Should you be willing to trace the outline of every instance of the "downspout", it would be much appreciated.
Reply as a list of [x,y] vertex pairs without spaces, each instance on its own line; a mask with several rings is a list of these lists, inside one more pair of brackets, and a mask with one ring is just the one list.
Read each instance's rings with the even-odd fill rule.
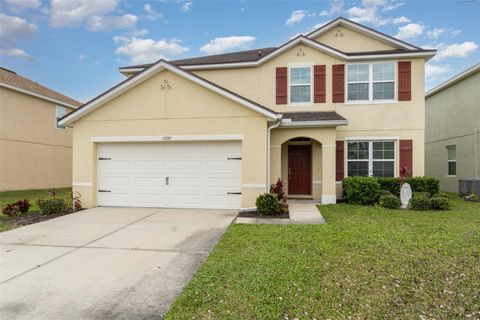
[[480,133],[478,128],[474,128],[474,152],[475,172],[475,178],[479,179],[480,177]]
[[283,115],[279,114],[275,123],[267,128],[267,163],[266,168],[267,166],[266,183],[266,192],[270,192],[270,160],[271,156],[270,151],[270,146],[271,130],[277,128],[281,125]]

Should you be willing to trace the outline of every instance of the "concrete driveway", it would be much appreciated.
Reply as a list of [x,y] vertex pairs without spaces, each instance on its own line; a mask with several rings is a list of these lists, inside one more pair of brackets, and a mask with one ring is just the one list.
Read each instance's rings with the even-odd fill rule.
[[212,249],[237,214],[233,211],[181,209],[114,208],[95,208],[6,232],[0,234],[0,319],[157,319],[162,317]]

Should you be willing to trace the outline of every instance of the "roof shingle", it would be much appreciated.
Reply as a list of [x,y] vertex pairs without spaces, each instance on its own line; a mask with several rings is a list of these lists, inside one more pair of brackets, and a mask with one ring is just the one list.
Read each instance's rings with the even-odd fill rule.
[[78,101],[64,95],[54,90],[48,88],[33,81],[21,76],[10,70],[0,67],[0,82],[9,86],[15,87],[21,89],[56,100],[63,102],[67,104],[79,107],[82,103]]
[[333,111],[320,111],[318,112],[287,112],[283,113],[283,119],[289,119],[294,122],[305,121],[346,121],[346,119],[337,113]]

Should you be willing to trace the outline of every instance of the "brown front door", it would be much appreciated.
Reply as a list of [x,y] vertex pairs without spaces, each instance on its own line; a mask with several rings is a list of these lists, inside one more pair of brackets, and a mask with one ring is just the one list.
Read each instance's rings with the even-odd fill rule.
[[288,193],[291,195],[311,195],[311,145],[288,145]]

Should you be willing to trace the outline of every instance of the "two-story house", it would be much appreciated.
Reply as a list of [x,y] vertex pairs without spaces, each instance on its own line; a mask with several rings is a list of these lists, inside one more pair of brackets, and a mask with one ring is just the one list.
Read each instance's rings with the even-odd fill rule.
[[5,68],[0,68],[0,191],[65,187],[70,187],[72,180],[72,130],[58,125],[57,119],[74,110],[82,103]]
[[351,175],[400,176],[400,167],[407,167],[407,174],[424,175],[424,63],[435,54],[435,50],[425,50],[343,18],[338,18],[305,36],[301,35],[277,47],[253,50],[172,61],[161,60],[151,64],[120,68],[120,72],[128,76],[126,80],[90,101],[60,121],[62,125],[73,126],[73,187],[83,195],[82,203],[88,206],[141,206],[164,207],[237,208],[253,208],[257,196],[269,189],[269,184],[280,178],[286,180],[289,197],[321,199],[321,203],[334,203],[341,194],[341,179]]

